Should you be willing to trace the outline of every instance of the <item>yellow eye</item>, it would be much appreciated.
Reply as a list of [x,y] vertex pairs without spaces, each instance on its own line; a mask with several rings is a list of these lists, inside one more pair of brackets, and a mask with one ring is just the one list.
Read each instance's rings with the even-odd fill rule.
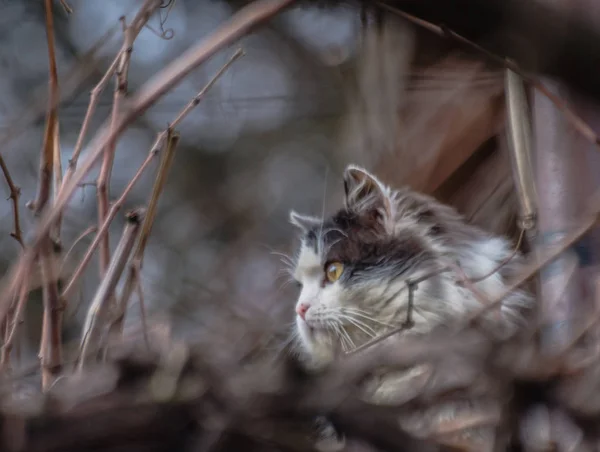
[[329,282],[334,282],[338,280],[341,276],[343,272],[344,267],[342,263],[338,262],[333,262],[329,264],[328,264],[326,268],[326,277]]

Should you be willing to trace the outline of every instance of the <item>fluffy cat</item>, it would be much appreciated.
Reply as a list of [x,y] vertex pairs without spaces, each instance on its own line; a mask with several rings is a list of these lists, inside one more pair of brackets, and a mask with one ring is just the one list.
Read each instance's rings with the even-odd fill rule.
[[[412,334],[423,334],[440,324],[455,322],[482,305],[470,289],[459,283],[460,275],[450,271],[434,274],[449,264],[457,264],[485,298],[490,300],[504,291],[507,280],[520,266],[522,259],[518,254],[502,265],[513,252],[507,239],[490,235],[475,226],[466,223],[454,209],[440,203],[433,198],[405,188],[395,190],[386,186],[373,175],[358,166],[349,165],[344,172],[345,201],[343,207],[329,218],[321,219],[290,212],[291,222],[302,230],[302,238],[292,275],[302,288],[296,304],[296,329],[302,354],[310,365],[318,368],[328,364],[339,350],[354,348],[391,328],[399,326],[407,319],[409,300],[408,282],[435,273],[417,285],[412,296]],[[526,291],[514,291],[501,305],[499,310],[492,310],[485,319],[490,329],[504,336],[512,334],[523,324],[524,315],[533,305],[533,299]]]
[[[481,299],[458,281],[465,275],[471,279],[479,294],[490,301],[505,290],[507,281],[523,262],[519,254],[512,257],[513,251],[507,239],[493,236],[466,222],[453,208],[440,203],[433,198],[405,188],[396,190],[386,186],[373,175],[358,166],[349,165],[344,172],[345,205],[328,219],[290,213],[290,221],[301,230],[301,242],[293,270],[293,277],[301,287],[296,306],[296,334],[300,356],[309,369],[318,370],[328,365],[340,351],[349,351],[411,319],[409,334],[425,334],[441,324],[450,324],[464,318],[469,313],[481,307]],[[523,325],[527,311],[533,307],[534,298],[525,291],[514,291],[499,307],[486,315],[484,322],[489,331],[505,337],[514,333]],[[370,388],[368,398],[375,403],[393,403],[410,384],[410,372],[392,372],[377,381],[376,388]],[[413,293],[409,309],[409,281],[420,280]],[[461,269],[463,276],[450,271],[439,272],[449,264]],[[339,449],[344,442],[333,442],[330,449]]]

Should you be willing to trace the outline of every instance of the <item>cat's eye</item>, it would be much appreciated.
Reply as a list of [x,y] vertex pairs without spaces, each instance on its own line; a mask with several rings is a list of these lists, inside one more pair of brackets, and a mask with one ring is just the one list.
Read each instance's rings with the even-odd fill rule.
[[326,279],[330,282],[334,282],[338,280],[341,276],[343,272],[344,267],[342,263],[338,262],[332,262],[327,265],[325,273],[326,273]]

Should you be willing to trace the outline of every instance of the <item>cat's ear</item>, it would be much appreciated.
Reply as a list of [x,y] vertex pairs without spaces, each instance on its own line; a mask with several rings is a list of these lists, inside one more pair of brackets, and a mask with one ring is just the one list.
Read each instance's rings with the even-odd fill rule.
[[290,212],[289,219],[290,223],[302,230],[303,232],[307,232],[317,226],[321,225],[321,220],[315,217],[300,214],[292,210]]
[[354,165],[349,165],[344,173],[345,204],[347,209],[355,212],[370,211],[377,211],[381,213],[386,221],[394,217],[392,213],[393,204],[389,194],[389,190],[373,175],[364,169]]

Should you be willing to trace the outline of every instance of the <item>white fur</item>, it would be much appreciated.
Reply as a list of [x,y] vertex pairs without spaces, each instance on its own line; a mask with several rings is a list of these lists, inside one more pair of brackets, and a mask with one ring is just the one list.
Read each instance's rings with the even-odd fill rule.
[[[324,284],[324,251],[320,246],[317,253],[303,242],[297,260],[293,277],[303,285],[297,302],[310,305],[304,320],[297,315],[296,322],[301,346],[311,360],[312,365],[320,367],[331,361],[342,342],[356,346],[394,326],[406,315],[408,304],[408,288],[405,280],[399,279],[391,284],[379,283],[376,279],[361,286],[349,288],[340,283]],[[380,199],[382,221],[388,234],[395,235],[410,233],[423,237],[432,251],[439,256],[439,266],[456,261],[469,278],[476,279],[497,269],[512,252],[507,240],[490,236],[463,223],[461,218],[451,209],[424,195],[413,193],[406,189],[392,190],[357,166],[350,166],[346,172],[351,182],[356,183],[347,194],[346,208],[365,209],[367,204]],[[434,290],[433,281],[425,280],[414,293],[413,318],[415,325],[411,333],[426,333],[437,325],[461,319],[482,305],[470,289],[457,283],[459,275],[444,272],[435,277],[442,283],[442,290]],[[492,328],[500,327],[502,334],[513,334],[522,320],[518,309],[531,307],[533,300],[526,292],[516,291],[502,303],[500,311],[491,312],[486,318]],[[447,220],[447,224],[459,231],[454,241],[430,234],[411,207],[414,199],[424,202]],[[504,292],[507,283],[498,271],[474,285],[486,300],[492,300]],[[383,311],[358,314],[353,304],[358,294],[365,300],[383,300],[393,296],[392,301]],[[303,217],[294,213],[291,220],[304,230],[307,221],[314,226],[317,219],[313,217]],[[431,270],[425,268],[406,276],[414,279]],[[370,189],[369,196],[361,199],[365,186]],[[515,268],[519,258],[515,257],[510,264]],[[354,322],[347,319],[349,315],[354,318]],[[347,313],[354,308],[354,314]],[[341,327],[346,333],[339,333]]]

